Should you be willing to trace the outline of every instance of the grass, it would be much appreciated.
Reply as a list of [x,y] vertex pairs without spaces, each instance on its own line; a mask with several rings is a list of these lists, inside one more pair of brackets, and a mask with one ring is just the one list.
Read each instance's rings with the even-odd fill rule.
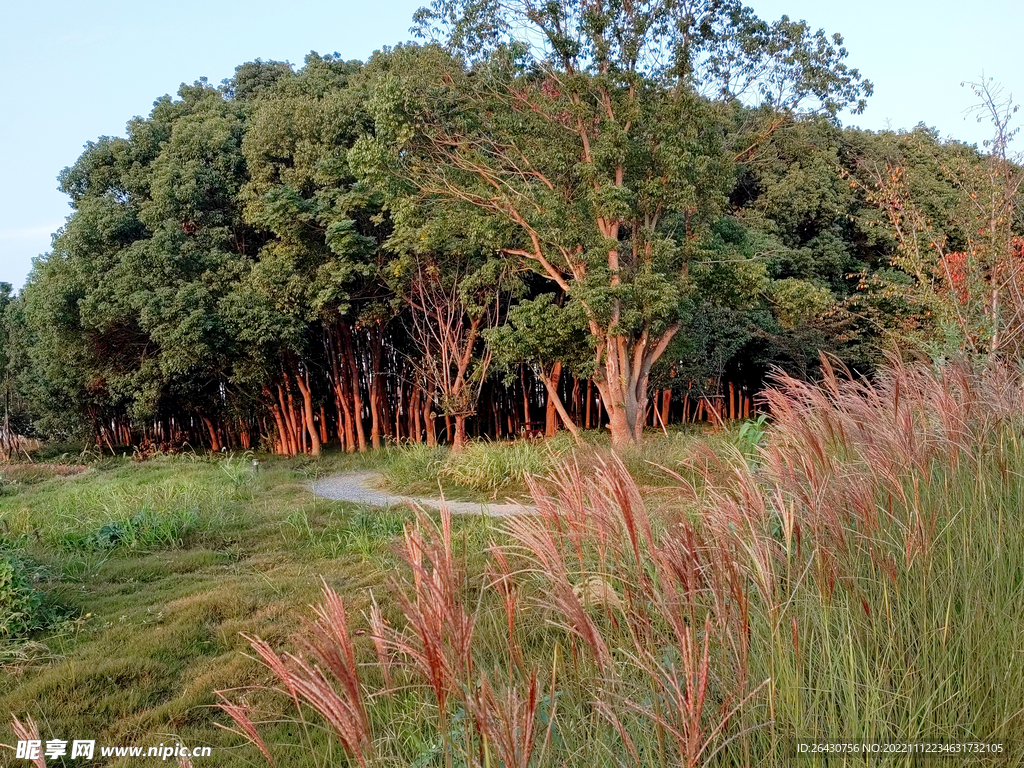
[[[443,446],[428,447],[424,444],[414,444],[386,450],[382,468],[385,486],[390,490],[407,495],[436,495],[442,492],[446,498],[485,501],[503,498],[527,499],[530,494],[527,477],[547,477],[569,456],[585,464],[592,464],[595,456],[610,449],[610,441],[606,433],[595,430],[582,433],[587,444],[579,449],[565,431],[548,440],[520,440],[509,442],[475,441],[458,454]],[[645,442],[623,452],[622,459],[636,481],[647,487],[666,487],[673,482],[665,468],[679,471],[692,462],[696,454],[718,454],[738,447],[750,454],[762,434],[759,423],[749,422],[733,430],[711,431],[701,426],[675,427],[664,434],[651,434]]]
[[[368,456],[328,454],[319,459],[257,457],[250,456],[158,456],[144,462],[91,455],[63,445],[46,463],[6,465],[0,471],[4,492],[0,497],[0,529],[21,566],[20,593],[28,589],[46,613],[35,632],[23,625],[0,641],[0,711],[34,717],[46,739],[87,732],[102,740],[159,743],[173,734],[187,742],[216,745],[211,765],[236,765],[257,762],[237,737],[215,726],[230,723],[226,715],[213,707],[215,689],[268,683],[265,671],[243,653],[248,648],[240,631],[283,643],[300,625],[301,609],[321,596],[321,578],[348,597],[352,611],[369,610],[369,588],[381,590],[401,562],[394,550],[412,513],[399,509],[383,511],[315,498],[305,490],[309,480],[336,472],[415,464],[417,448],[395,449]],[[455,520],[454,537],[470,571],[484,572],[486,543],[499,533],[488,519]],[[522,474],[513,484],[499,475],[491,485],[478,474],[474,485],[458,485],[446,476],[446,490],[455,495],[489,497],[522,490]],[[276,721],[270,732],[279,742],[300,743],[286,705],[265,693],[256,697]],[[560,439],[551,451],[540,441],[510,448],[500,467],[552,459],[568,445]],[[448,463],[472,478],[469,468],[489,464],[488,454],[507,450],[501,445],[473,445],[464,464]],[[279,765],[308,766],[308,754],[297,746],[291,755],[277,756]],[[422,755],[435,749],[425,730],[410,741]],[[326,734],[311,737],[327,751],[332,741]],[[403,491],[416,492],[415,473]],[[0,744],[9,741],[0,724]]]
[[[482,571],[443,512],[440,524],[424,517],[406,526],[401,554],[406,566],[381,587],[369,611],[350,605],[349,596],[328,588],[310,624],[293,638],[292,655],[278,656],[282,644],[251,637],[253,647],[275,679],[291,692],[297,722],[333,733],[338,752],[356,765],[634,765],[639,766],[790,765],[796,737],[821,742],[1000,742],[1006,751],[1000,758],[960,754],[957,765],[1019,764],[1024,757],[1024,526],[1019,515],[1024,493],[1024,405],[1020,380],[1000,370],[976,372],[954,364],[939,372],[922,367],[894,369],[872,386],[830,376],[819,389],[785,378],[771,397],[775,422],[765,435],[735,434],[733,453],[709,446],[656,505],[619,458],[562,462],[551,482],[531,485],[539,515],[509,518],[494,536]],[[225,694],[238,726],[271,755],[279,744],[258,724],[263,710]],[[808,758],[802,765],[918,765],[921,758],[905,754],[896,757]],[[307,753],[323,758],[322,746],[306,740]]]
[[[204,765],[263,765],[268,754],[281,766],[790,766],[793,739],[1006,741],[1011,765],[1024,758],[1024,520],[1024,407],[1016,377],[951,366],[941,372],[899,368],[872,388],[831,377],[821,389],[784,379],[773,399],[774,422],[714,433],[692,430],[660,435],[616,459],[602,450],[603,435],[590,434],[591,451],[563,444],[475,445],[460,456],[416,446],[365,456],[328,455],[320,459],[267,459],[254,469],[251,456],[91,461],[85,471],[8,484],[0,508],[8,543],[33,570],[30,585],[61,611],[47,628],[0,642],[0,710],[37,722],[43,738],[94,737],[102,743],[212,745]],[[305,488],[318,475],[376,468],[405,493],[429,493],[432,487],[485,498],[529,491],[541,514],[507,519],[427,517],[316,499]],[[525,478],[527,467],[544,467],[552,476],[540,484]],[[100,530],[124,531],[111,546],[97,544]],[[916,765],[905,757],[851,764]],[[843,765],[843,761],[807,758],[800,765]],[[989,764],[982,760],[951,758],[949,764]]]
[[[256,763],[236,736],[215,726],[231,722],[214,705],[214,689],[268,682],[263,670],[242,652],[248,647],[239,632],[256,633],[281,642],[300,626],[301,608],[318,598],[323,582],[359,597],[355,605],[368,605],[367,587],[377,586],[398,563],[392,546],[408,515],[396,509],[385,514],[312,496],[305,487],[317,475],[366,467],[370,458],[332,455],[318,461],[268,458],[254,471],[251,457],[160,457],[143,463],[107,459],[72,474],[31,468],[32,482],[10,482],[0,501],[0,527],[10,545],[30,566],[29,583],[58,613],[47,629],[0,639],[0,712],[33,717],[45,738],[86,737],[110,744],[157,744],[177,738],[188,744],[210,744],[215,753],[202,764],[222,767]],[[483,542],[479,521],[464,521],[465,535]],[[279,765],[308,766],[307,755],[297,752]],[[285,742],[297,738],[284,723],[274,732]],[[0,723],[0,743],[11,743],[7,725]],[[19,467],[8,473],[24,477],[30,469]],[[125,758],[118,765],[149,764]]]

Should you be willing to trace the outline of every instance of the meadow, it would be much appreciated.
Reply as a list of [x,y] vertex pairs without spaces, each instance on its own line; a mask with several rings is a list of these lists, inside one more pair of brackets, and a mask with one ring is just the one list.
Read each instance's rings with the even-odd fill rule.
[[[790,765],[795,741],[1001,742],[1003,754],[949,756],[947,765],[1019,764],[1024,755],[1024,525],[1021,521],[1024,415],[1020,379],[1001,369],[979,371],[953,364],[941,369],[899,365],[869,385],[829,372],[819,386],[784,378],[768,396],[772,420],[651,435],[641,447],[615,455],[595,433],[582,450],[560,440],[471,445],[459,456],[417,446],[317,459],[235,456],[157,456],[144,461],[69,453],[2,469],[0,578],[0,712],[34,720],[43,738],[94,738],[103,743],[212,745],[213,754],[195,765],[274,765],[565,766]],[[539,513],[502,519],[375,509],[316,498],[306,488],[320,474],[377,468],[392,489],[469,498],[531,497]],[[799,765],[917,765],[922,757],[804,758]]]

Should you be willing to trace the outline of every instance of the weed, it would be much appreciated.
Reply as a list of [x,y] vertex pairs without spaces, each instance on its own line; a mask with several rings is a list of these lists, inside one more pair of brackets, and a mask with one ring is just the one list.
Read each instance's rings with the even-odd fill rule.
[[125,520],[108,522],[101,526],[92,537],[92,545],[98,549],[112,549],[117,547],[140,548],[181,546],[183,539],[194,529],[199,518],[198,511],[194,508],[181,509],[162,513],[147,507]]
[[33,586],[33,570],[21,555],[5,547],[0,547],[0,640],[20,637],[46,627],[52,619],[52,612],[48,609],[43,593]]

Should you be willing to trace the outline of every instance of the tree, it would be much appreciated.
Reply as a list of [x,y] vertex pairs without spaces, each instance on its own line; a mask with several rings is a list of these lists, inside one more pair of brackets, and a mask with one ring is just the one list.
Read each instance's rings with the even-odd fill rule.
[[503,305],[501,264],[495,260],[468,254],[458,259],[451,253],[445,258],[432,258],[419,253],[415,259],[404,259],[395,265],[395,272],[402,277],[399,293],[408,305],[412,337],[417,346],[418,358],[414,364],[432,392],[439,392],[442,413],[454,421],[454,434],[449,435],[454,451],[461,451],[467,442],[466,419],[475,414],[481,388],[491,361],[491,353],[484,347],[482,333],[500,318]]
[[[831,39],[785,17],[774,24],[764,23],[736,2],[564,2],[439,0],[417,14],[418,31],[445,47],[392,52],[389,75],[381,78],[373,99],[374,135],[360,140],[359,157],[365,177],[434,210],[459,208],[488,219],[506,235],[497,250],[505,257],[542,274],[584,310],[595,351],[595,381],[607,409],[613,443],[617,448],[639,439],[643,427],[650,370],[681,327],[680,307],[691,287],[688,273],[711,226],[726,208],[733,165],[785,121],[778,119],[806,106],[831,116],[850,103],[860,108],[871,87],[843,63],[846,54],[837,35]],[[745,127],[743,138],[726,138],[724,124],[745,99],[762,103],[761,119]],[[393,215],[399,230],[409,206],[396,206]]]
[[[525,363],[531,367],[544,386],[548,397],[549,413],[554,411],[579,445],[583,443],[578,427],[568,412],[558,392],[560,376],[566,371],[588,376],[592,373],[593,355],[586,332],[586,318],[579,305],[570,302],[568,306],[559,306],[555,294],[543,294],[535,298],[521,301],[509,310],[505,323],[483,332],[498,365],[508,371],[516,364]],[[545,435],[550,436],[557,426],[557,419],[549,418]]]
[[204,421],[214,447],[220,444],[212,421],[224,408],[233,344],[219,305],[235,280],[247,269],[260,237],[242,219],[238,196],[247,174],[240,147],[245,124],[240,105],[225,99],[219,90],[202,81],[181,87],[178,100],[159,98],[149,118],[130,121],[127,138],[105,138],[90,143],[78,161],[60,175],[62,189],[71,197],[74,213],[55,238],[52,252],[38,262],[24,291],[25,315],[36,336],[31,354],[36,372],[33,385],[57,421],[77,414],[93,427],[95,437],[108,445],[132,441],[131,426],[150,421],[168,406]]
[[[360,100],[348,86],[360,63],[310,53],[300,73],[281,75],[262,91],[249,112],[243,149],[251,176],[242,193],[246,222],[269,234],[250,275],[240,283],[230,301],[239,338],[245,341],[249,364],[246,376],[264,387],[264,401],[285,434],[284,393],[271,380],[281,378],[287,391],[293,381],[302,395],[303,422],[314,453],[319,452],[319,438],[315,433],[310,373],[310,345],[324,344],[335,403],[339,438],[349,450],[366,450],[359,374],[352,343],[352,325],[362,319],[352,299],[370,294],[384,234],[373,220],[376,209],[366,195],[353,191],[346,153],[365,122]],[[375,381],[369,382],[373,447],[380,446],[380,406],[375,397]],[[312,340],[310,331],[319,323],[323,330]]]
[[947,191],[947,209],[937,216],[920,188],[921,164],[898,154],[881,162],[860,164],[861,182],[867,187],[869,199],[882,210],[896,243],[895,263],[909,276],[908,294],[920,309],[922,333],[917,334],[936,357],[947,357],[962,351],[975,355],[1019,362],[1024,356],[1024,229],[1019,214],[1024,172],[1006,150],[1016,131],[1010,125],[1017,108],[990,79],[969,84],[979,101],[974,111],[993,124],[994,138],[984,144],[990,151],[984,155],[955,141],[932,144],[932,165],[940,168]]

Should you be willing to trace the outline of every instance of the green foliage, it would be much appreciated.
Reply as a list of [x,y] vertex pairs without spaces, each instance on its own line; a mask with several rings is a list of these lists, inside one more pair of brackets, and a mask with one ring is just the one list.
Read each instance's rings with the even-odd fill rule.
[[0,641],[23,636],[46,627],[52,618],[43,594],[34,586],[32,576],[34,571],[17,551],[4,539],[0,537]]
[[504,324],[484,331],[484,336],[498,366],[504,368],[510,375],[519,362],[546,368],[560,361],[565,368],[581,376],[592,374],[594,358],[591,342],[586,326],[586,316],[578,303],[570,301],[564,306],[559,305],[554,294],[543,294],[533,299],[525,299],[510,308]]
[[771,288],[771,300],[774,304],[775,314],[781,326],[786,329],[793,329],[801,319],[822,316],[834,303],[834,297],[828,289],[815,285],[808,281],[791,278],[775,281]]
[[762,414],[755,419],[742,421],[735,434],[735,443],[741,454],[747,459],[748,463],[756,462],[758,451],[764,444],[768,435],[767,423],[768,419],[766,415]]

